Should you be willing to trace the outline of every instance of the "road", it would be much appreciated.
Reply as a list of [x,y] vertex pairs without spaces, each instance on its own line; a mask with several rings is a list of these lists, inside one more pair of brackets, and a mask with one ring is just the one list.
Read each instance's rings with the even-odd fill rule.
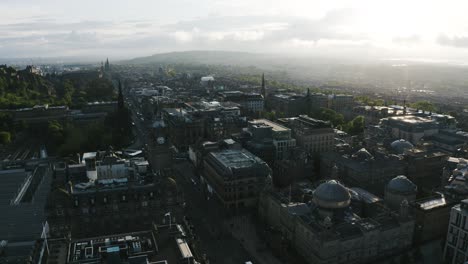
[[225,224],[225,219],[219,204],[212,199],[206,200],[203,194],[199,187],[198,179],[194,175],[192,166],[188,161],[184,161],[177,164],[174,169],[177,175],[178,184],[182,186],[186,202],[186,215],[195,227],[195,232],[198,236],[200,241],[197,243],[201,252],[206,254],[211,263],[218,263],[233,264],[244,263],[252,259],[251,255],[246,251],[241,243],[231,235]]
[[[263,244],[256,235],[255,227],[248,221],[242,220],[245,218],[228,218],[223,214],[224,210],[218,202],[214,199],[207,199],[201,189],[198,177],[195,176],[192,164],[185,159],[174,164],[174,170],[178,188],[182,188],[182,193],[186,202],[184,212],[190,224],[194,226],[195,239],[192,242],[200,256],[205,254],[210,263],[231,264],[241,264],[251,260],[254,263],[275,264],[280,263],[267,251],[258,252],[258,245]],[[132,114],[136,139],[133,145],[143,145],[147,144],[151,147],[154,143],[150,137],[148,126],[151,120],[141,120],[141,109],[137,101],[131,95],[127,95],[126,99]],[[151,160],[151,156],[147,157]]]

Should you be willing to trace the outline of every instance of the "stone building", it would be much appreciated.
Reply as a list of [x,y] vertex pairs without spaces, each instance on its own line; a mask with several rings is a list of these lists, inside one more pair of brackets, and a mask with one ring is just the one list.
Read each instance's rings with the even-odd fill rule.
[[[46,214],[50,225],[51,235],[55,237],[62,237],[72,233],[74,237],[82,237],[108,234],[138,230],[149,229],[154,221],[160,221],[166,212],[171,211],[174,216],[180,217],[179,206],[182,197],[178,194],[177,188],[168,176],[161,173],[153,174],[144,159],[138,158],[127,160],[117,159],[116,164],[124,163],[122,174],[118,173],[110,177],[108,173],[98,172],[94,166],[86,164],[93,160],[88,158],[83,160],[82,164],[67,166],[66,173],[60,173],[56,175],[55,185],[48,198]],[[108,154],[99,152],[96,158],[97,163],[107,158]]]
[[262,194],[259,206],[259,217],[269,227],[279,230],[289,246],[294,247],[299,254],[309,263],[371,263],[389,256],[401,253],[411,247],[414,228],[414,221],[408,210],[408,202],[403,202],[398,212],[391,213],[389,209],[383,205],[377,197],[361,189],[349,189],[335,180],[330,180],[319,185],[313,192],[312,200],[308,203],[292,203],[277,193],[267,192]]
[[446,199],[442,193],[434,193],[433,195],[414,201],[412,205],[417,228],[415,230],[414,239],[415,243],[422,243],[433,240],[444,239],[447,233],[447,228],[450,216],[450,209],[457,203],[450,199]]
[[268,98],[268,107],[278,113],[281,113],[288,117],[301,115],[305,113],[308,114],[321,108],[328,108],[328,99],[327,95],[319,93],[310,93],[310,90],[308,90],[307,94],[300,94],[293,92],[271,94]]
[[255,206],[257,203],[259,194],[271,176],[271,169],[265,162],[256,156],[244,149],[226,149],[212,152],[205,157],[204,162],[202,176],[202,182],[205,182],[209,193],[217,198],[223,205],[227,209],[234,209]]
[[253,143],[262,141],[269,140],[274,147],[274,160],[280,160],[287,159],[290,151],[296,146],[296,139],[292,138],[291,129],[290,129],[279,124],[266,119],[257,119],[250,121],[247,130],[249,134],[250,133]]
[[403,116],[396,116],[385,118],[381,120],[383,127],[391,134],[393,138],[404,139],[416,145],[423,137],[427,137],[438,133],[439,129],[439,125],[437,121],[431,118],[413,115],[407,115]]
[[444,258],[447,263],[454,264],[462,264],[468,262],[468,199],[466,199],[461,201],[461,203],[452,207],[448,229],[445,247],[444,252]]
[[346,184],[363,188],[371,191],[377,194],[383,194],[384,191],[383,186],[397,175],[401,175],[406,173],[406,165],[403,158],[395,155],[373,155],[368,151],[363,148],[354,152],[347,153],[328,152],[321,155],[320,160],[320,173],[322,177],[324,177],[330,174],[334,166],[336,166],[338,170],[340,179]]
[[162,112],[163,119],[167,127],[169,139],[176,148],[180,150],[187,150],[190,145],[194,143],[201,138],[204,138],[204,132],[205,128],[204,124],[204,119],[198,115],[194,115],[190,113],[186,110],[182,108],[164,108]]
[[413,183],[404,175],[401,175],[396,177],[389,181],[389,183],[385,187],[385,195],[384,199],[388,207],[393,210],[399,210],[400,206],[403,201],[412,202],[416,199],[417,190],[417,186]]
[[303,149],[307,152],[314,155],[321,153],[327,152],[333,150],[334,146],[334,142],[335,138],[334,131],[330,123],[325,121],[315,119],[310,117],[306,115],[301,115],[298,117],[286,118],[282,118],[278,120],[279,123],[287,127],[292,129],[293,133],[293,137],[296,139],[297,145]]
[[238,91],[227,91],[220,94],[223,101],[227,102],[228,101],[240,104],[244,114],[249,114],[256,113],[260,112],[264,110],[264,98],[261,94],[255,93],[249,93]]
[[352,95],[339,94],[334,94],[329,97],[329,108],[330,108],[337,112],[343,114],[345,117],[350,118],[349,113],[351,113],[354,106],[355,105],[354,98]]

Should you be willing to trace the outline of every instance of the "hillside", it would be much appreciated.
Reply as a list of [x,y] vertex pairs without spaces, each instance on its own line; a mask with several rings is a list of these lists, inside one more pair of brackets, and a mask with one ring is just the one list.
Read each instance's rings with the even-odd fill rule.
[[17,70],[11,67],[4,65],[0,65],[0,109],[15,109],[34,106],[39,104],[62,105],[67,105],[70,107],[79,107],[88,101],[101,100],[110,100],[116,97],[115,95],[112,83],[107,79],[103,78],[99,78],[98,74],[93,72],[89,73],[75,73],[63,75],[52,75],[42,76],[32,73],[31,69]]
[[227,51],[186,51],[182,52],[174,52],[157,54],[150,56],[137,58],[126,61],[122,61],[121,64],[198,64],[213,65],[217,64],[226,65],[244,65],[242,66],[252,65],[256,63],[263,63],[271,60],[271,56],[266,54],[241,52]]

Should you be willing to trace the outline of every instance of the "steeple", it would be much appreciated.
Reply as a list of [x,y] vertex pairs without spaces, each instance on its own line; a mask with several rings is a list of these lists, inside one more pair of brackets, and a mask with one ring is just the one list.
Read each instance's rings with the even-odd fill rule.
[[406,98],[403,103],[403,113],[405,116],[407,111],[406,106]]
[[109,71],[110,69],[109,61],[107,57],[105,64],[105,67],[104,67],[106,71]]
[[118,89],[119,87],[118,96],[118,110],[120,110],[124,109],[124,102],[122,90],[121,82],[119,79]]
[[262,78],[261,89],[261,93],[264,98],[266,98],[266,92],[265,81],[265,77],[263,72],[262,74]]

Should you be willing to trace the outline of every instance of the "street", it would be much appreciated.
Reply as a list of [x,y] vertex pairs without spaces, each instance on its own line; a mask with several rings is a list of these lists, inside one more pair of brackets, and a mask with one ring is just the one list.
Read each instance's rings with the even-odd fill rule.
[[197,234],[199,241],[198,245],[201,252],[206,254],[211,263],[227,263],[225,264],[244,263],[252,259],[249,253],[245,250],[240,242],[235,238],[228,231],[224,222],[224,217],[221,209],[214,199],[206,200],[199,186],[198,180],[193,173],[193,169],[191,165],[188,161],[184,161],[174,166],[177,176],[178,183],[183,189],[186,202],[186,214],[190,221],[195,227],[195,233]]
[[[185,203],[185,215],[190,225],[194,227],[192,231],[195,236],[193,244],[200,255],[206,255],[206,259],[211,263],[234,264],[244,263],[251,260],[253,263],[274,264],[281,263],[267,250],[260,251],[258,246],[264,244],[258,237],[255,230],[255,227],[247,216],[226,217],[224,213],[225,211],[219,202],[214,199],[207,199],[200,184],[199,179],[194,173],[194,169],[191,163],[187,160],[174,161],[173,167],[178,188],[181,188]],[[136,138],[132,146],[143,146],[147,144],[151,147],[154,143],[148,128],[149,120],[142,119],[141,114],[141,109],[137,101],[129,95],[127,99],[131,111],[134,124],[134,130]],[[151,153],[148,153],[148,159],[152,161]],[[152,135],[154,138],[158,135]]]

